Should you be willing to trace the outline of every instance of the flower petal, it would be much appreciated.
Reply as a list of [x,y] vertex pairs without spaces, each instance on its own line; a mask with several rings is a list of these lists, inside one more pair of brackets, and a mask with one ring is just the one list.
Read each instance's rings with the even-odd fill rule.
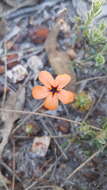
[[64,90],[62,89],[58,95],[58,99],[63,103],[66,104],[70,103],[74,101],[76,95],[74,95],[76,94],[70,91]]
[[49,72],[45,71],[41,71],[39,74],[39,78],[40,82],[46,86],[46,87],[50,88],[54,81],[53,77],[52,76]]
[[50,110],[54,110],[57,109],[58,105],[58,99],[57,95],[54,95],[50,94],[46,99],[44,103],[44,107]]
[[43,86],[35,86],[32,90],[32,94],[33,98],[37,99],[41,99],[46,97],[47,95],[48,97],[49,92],[47,88]]
[[69,83],[71,79],[70,75],[66,74],[60,74],[62,75],[58,75],[56,78],[54,84],[55,82],[55,86],[58,86],[58,90],[62,89],[64,87]]

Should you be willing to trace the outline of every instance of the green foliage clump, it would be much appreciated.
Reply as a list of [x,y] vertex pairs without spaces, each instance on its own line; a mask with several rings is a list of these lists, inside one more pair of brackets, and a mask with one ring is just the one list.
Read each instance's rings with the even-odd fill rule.
[[87,37],[89,41],[90,44],[95,46],[95,45],[99,44],[103,44],[106,43],[106,38],[105,33],[106,25],[103,23],[101,23],[95,26],[93,26],[93,28],[89,30],[88,29]]
[[91,136],[89,137],[94,138],[96,135],[96,131],[93,130],[94,126],[91,125],[86,123],[87,122],[82,122],[80,127],[80,131],[82,134],[82,136]]
[[107,143],[107,117],[104,121],[103,119],[102,128],[97,131],[93,130],[94,126],[90,125],[85,122],[85,123],[83,122],[80,127],[80,131],[82,136],[82,138],[87,139],[89,139],[89,142],[97,148],[103,148]]
[[[79,62],[94,61],[95,63],[94,65],[98,68],[96,69],[103,67],[105,63],[105,57],[107,49],[107,44],[106,29],[106,25],[103,21],[98,24],[95,24],[95,20],[97,16],[101,13],[103,4],[104,4],[104,0],[92,0],[92,4],[90,9],[87,14],[86,18],[83,22],[80,17],[76,17],[76,23],[74,27],[74,29],[75,39],[74,36],[72,41],[74,40],[73,44],[75,43],[79,44],[83,43],[82,47],[86,52],[87,58],[85,55],[85,58]],[[78,60],[77,61],[78,63]]]
[[107,118],[103,120],[102,126],[102,130],[96,134],[95,141],[97,145],[97,146],[101,146],[106,144],[107,142]]
[[92,0],[92,4],[91,8],[88,13],[87,16],[87,18],[85,22],[85,26],[86,24],[87,26],[91,24],[95,18],[97,16],[101,13],[102,9],[102,5],[104,4],[104,0]]
[[75,102],[72,104],[74,108],[78,109],[80,111],[85,111],[89,110],[89,109],[93,103],[93,100],[91,96],[87,93],[83,91],[77,94]]
[[99,53],[99,55],[98,53],[95,59],[96,63],[96,67],[97,65],[99,67],[104,65],[105,61],[105,59],[103,55]]

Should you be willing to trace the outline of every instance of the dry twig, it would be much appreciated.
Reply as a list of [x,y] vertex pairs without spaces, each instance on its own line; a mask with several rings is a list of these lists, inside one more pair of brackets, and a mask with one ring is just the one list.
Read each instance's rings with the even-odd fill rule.
[[81,80],[76,82],[75,85],[81,84],[82,83],[86,81],[89,82],[87,81],[98,80],[102,80],[107,79],[107,75],[104,76],[92,77]]
[[[61,147],[56,139],[54,139],[55,142],[58,148],[61,152],[65,159],[67,159],[67,156]],[[52,137],[51,131],[50,130],[42,119],[40,121],[46,130],[47,130],[51,137]]]
[[15,166],[16,168],[15,164],[16,166],[15,153],[15,141],[13,139],[13,171],[12,184],[12,190],[16,189],[15,188]]
[[7,59],[6,54],[7,56],[7,51],[6,46],[4,41],[4,50],[5,54],[4,52],[5,56],[5,62],[4,60],[5,66],[5,74],[4,87],[4,92],[2,101],[2,105],[0,106],[4,107],[6,97],[6,93],[7,89],[6,91],[7,87]]
[[[13,109],[15,110],[10,109],[6,109],[0,108],[0,111],[8,112],[19,113],[17,114],[22,114],[26,115],[24,114],[34,115],[38,115],[38,116],[50,118],[55,119],[66,121],[72,123],[79,125],[81,125],[81,122],[76,121],[62,117],[57,116],[43,113],[35,112],[27,111],[17,110]],[[90,127],[96,130],[100,131],[101,129],[94,126],[92,126]]]
[[70,174],[69,175],[65,180],[65,182],[75,175],[79,170],[80,170],[89,162],[101,152],[103,150],[100,150],[96,152],[89,157],[86,161],[79,165],[81,166],[78,167]]

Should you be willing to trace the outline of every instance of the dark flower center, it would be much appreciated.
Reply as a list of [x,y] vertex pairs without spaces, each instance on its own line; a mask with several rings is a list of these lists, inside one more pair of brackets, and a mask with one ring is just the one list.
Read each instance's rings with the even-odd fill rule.
[[52,85],[50,92],[52,92],[53,96],[54,94],[60,92],[56,89],[59,87],[53,87]]

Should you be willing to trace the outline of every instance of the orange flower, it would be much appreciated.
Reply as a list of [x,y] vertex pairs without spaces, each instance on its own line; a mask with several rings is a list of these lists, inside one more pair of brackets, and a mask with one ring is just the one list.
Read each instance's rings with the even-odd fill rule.
[[58,75],[55,79],[52,76],[49,72],[45,71],[41,71],[39,75],[39,79],[42,84],[44,84],[44,86],[35,86],[32,90],[32,95],[35,99],[39,99],[46,98],[44,102],[44,107],[50,110],[54,110],[57,109],[58,105],[58,104],[59,99],[62,103],[67,104],[73,101],[75,97],[75,93],[74,93],[70,91],[64,90],[63,87],[64,87],[70,82],[71,78],[69,75],[65,74]]

